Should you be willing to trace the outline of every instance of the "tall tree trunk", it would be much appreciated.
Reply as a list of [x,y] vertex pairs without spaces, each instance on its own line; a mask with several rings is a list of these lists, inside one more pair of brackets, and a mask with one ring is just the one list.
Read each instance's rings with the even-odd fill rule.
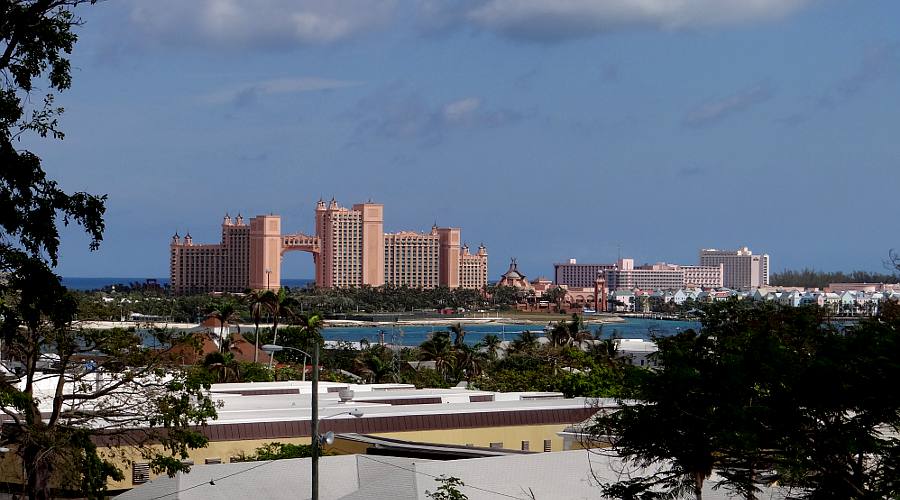
[[702,500],[702,491],[704,480],[703,473],[698,472],[694,474],[694,494],[695,500]]
[[257,321],[255,324],[255,344],[254,359],[254,363],[258,363],[259,341],[258,334],[259,336],[259,324]]
[[50,493],[50,478],[52,474],[52,467],[48,455],[48,451],[36,445],[26,445],[22,456],[24,463],[26,478],[26,490],[29,500],[48,500],[51,498]]

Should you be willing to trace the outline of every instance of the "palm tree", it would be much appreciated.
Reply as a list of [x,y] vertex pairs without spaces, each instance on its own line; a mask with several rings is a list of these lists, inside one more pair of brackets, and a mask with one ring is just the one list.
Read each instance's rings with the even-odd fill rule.
[[453,349],[453,363],[454,379],[458,381],[462,379],[464,374],[465,379],[469,381],[480,374],[483,368],[485,359],[485,354],[467,345],[462,345]]
[[354,359],[354,365],[357,371],[362,375],[371,383],[381,383],[386,381],[397,382],[397,374],[390,359],[393,354],[385,347],[380,345],[376,345],[363,351]]
[[224,348],[222,352],[210,352],[203,360],[203,364],[207,369],[216,373],[216,380],[221,383],[228,382],[241,382],[241,366],[235,358],[234,352],[241,352],[240,347],[232,343],[230,339],[223,339],[222,343]]
[[485,350],[490,360],[495,361],[498,357],[498,353],[501,347],[502,343],[501,339],[496,335],[492,334],[488,334],[483,337],[480,343]]
[[566,323],[561,321],[555,324],[549,333],[549,337],[552,344],[558,346],[563,346],[571,344],[571,335],[569,327]]
[[419,360],[435,361],[435,369],[439,372],[443,373],[451,361],[453,353],[452,351],[449,332],[436,332],[432,337],[421,344],[419,348]]
[[511,348],[516,351],[520,352],[533,350],[537,345],[537,337],[530,331],[526,330],[521,332],[518,336],[512,343]]
[[274,294],[269,290],[252,290],[247,295],[247,301],[255,327],[255,341],[254,363],[258,362],[259,342],[259,327],[262,316],[264,310],[268,308],[271,298]]
[[571,335],[571,339],[572,343],[580,348],[583,348],[585,343],[595,338],[593,334],[589,330],[585,329],[581,329]]
[[225,341],[224,328],[227,323],[239,319],[234,303],[229,300],[225,300],[220,303],[216,309],[210,312],[207,317],[216,319],[220,322],[219,345],[219,351],[224,352],[223,346],[225,345]]
[[464,344],[464,340],[466,333],[461,323],[456,323],[455,325],[451,325],[448,329],[454,336],[453,345],[458,348]]
[[[297,303],[294,299],[288,296],[284,288],[280,288],[275,292],[269,292],[268,299],[268,306],[273,318],[273,344],[277,344],[278,325],[281,318],[290,319],[294,317],[293,306]],[[273,361],[271,357],[269,368],[273,367],[272,366]]]

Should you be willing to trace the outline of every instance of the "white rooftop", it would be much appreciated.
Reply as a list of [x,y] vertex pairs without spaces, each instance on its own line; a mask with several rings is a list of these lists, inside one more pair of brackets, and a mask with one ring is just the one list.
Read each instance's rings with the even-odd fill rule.
[[[442,475],[457,477],[466,484],[459,489],[471,500],[494,500],[498,498],[529,499],[594,499],[602,497],[597,480],[607,482],[622,478],[623,470],[627,470],[617,458],[582,450],[574,451],[509,455],[505,456],[445,461],[362,455],[327,456],[320,460],[320,499],[325,500],[361,500],[366,499],[427,500],[426,490],[434,491],[439,485],[434,479]],[[173,478],[161,477],[116,497],[121,500],[232,500],[254,498],[272,500],[292,500],[309,498],[310,472],[310,459],[289,459],[267,462],[252,462],[212,465],[195,465],[190,473],[177,475]],[[713,490],[713,481],[707,481],[702,497],[711,500],[736,499],[723,489]],[[786,496],[778,489],[768,488],[758,495],[758,499],[782,499]]]

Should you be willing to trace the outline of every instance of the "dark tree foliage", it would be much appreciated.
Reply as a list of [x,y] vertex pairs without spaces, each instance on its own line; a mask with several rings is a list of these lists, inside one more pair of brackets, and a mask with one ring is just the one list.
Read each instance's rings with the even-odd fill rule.
[[826,272],[807,268],[800,270],[785,270],[771,275],[770,280],[771,285],[780,286],[818,288],[822,289],[833,283],[900,283],[900,275],[893,273],[877,273],[861,271],[854,271],[849,273],[841,272]]
[[687,331],[672,337],[656,339],[659,347],[658,360],[663,368],[638,380],[637,401],[625,402],[619,411],[600,415],[591,433],[597,436],[612,436],[613,450],[628,462],[653,472],[644,476],[604,485],[605,493],[616,498],[654,498],[661,493],[699,498],[704,484],[715,470],[719,476],[718,485],[746,498],[755,498],[762,485],[777,484],[788,489],[791,497],[821,499],[870,499],[892,497],[900,494],[897,432],[900,428],[900,396],[889,388],[900,375],[900,305],[886,303],[879,316],[842,329],[825,322],[825,312],[816,308],[785,308],[734,301],[708,308],[701,332]]
[[46,95],[40,108],[30,110],[31,92],[37,81],[44,79],[51,89],[59,91],[67,89],[71,85],[70,64],[65,55],[71,52],[77,37],[72,29],[80,22],[72,10],[81,0],[0,0],[0,76],[0,225],[4,233],[0,241],[0,269],[9,273],[22,265],[22,261],[38,256],[46,258],[52,266],[58,262],[59,234],[57,223],[60,218],[64,224],[74,222],[82,225],[91,238],[91,247],[96,249],[102,238],[105,197],[81,192],[67,193],[45,175],[39,158],[30,151],[15,148],[15,144],[24,134],[35,133],[42,137],[63,138],[63,133],[57,129],[57,117],[63,110],[53,106],[53,94]]
[[[102,238],[106,197],[82,192],[67,192],[47,176],[37,155],[19,146],[23,138],[64,138],[57,119],[64,109],[54,106],[54,93],[68,89],[71,83],[69,55],[77,39],[75,28],[81,23],[74,10],[92,0],[0,0],[0,325],[6,363],[17,363],[21,378],[20,382],[0,381],[0,407],[6,419],[0,443],[13,449],[21,461],[24,474],[23,492],[29,499],[49,499],[51,481],[89,498],[102,498],[108,480],[122,477],[111,456],[99,451],[94,440],[100,432],[110,442],[126,444],[150,462],[153,470],[173,473],[184,468],[180,460],[188,449],[204,445],[206,438],[191,428],[216,415],[202,382],[164,368],[170,363],[165,353],[181,341],[161,332],[154,334],[165,349],[146,349],[135,332],[85,330],[75,324],[77,303],[53,271],[59,260],[60,225],[79,224],[90,237],[90,249],[97,249]],[[33,89],[47,88],[51,93],[35,100]],[[144,430],[120,433],[120,429],[137,426]],[[151,440],[160,447],[144,446]],[[49,358],[54,365],[44,367]]]

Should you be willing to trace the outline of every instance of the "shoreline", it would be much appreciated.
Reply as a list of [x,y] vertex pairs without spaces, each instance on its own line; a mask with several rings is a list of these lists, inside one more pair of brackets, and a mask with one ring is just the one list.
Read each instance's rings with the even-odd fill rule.
[[[536,318],[507,317],[479,318],[464,317],[411,319],[394,321],[333,320],[323,320],[324,328],[366,328],[422,326],[448,327],[458,323],[464,325],[527,325],[546,326],[549,322],[568,321],[569,317],[561,316],[552,320],[546,317]],[[76,322],[80,327],[98,329],[127,328],[135,327],[186,330],[197,329],[199,325],[191,323],[126,321],[102,321],[86,320]],[[584,317],[584,323],[590,325],[621,324],[627,320],[619,316]],[[252,331],[256,325],[241,323],[237,325],[241,331]],[[270,327],[270,324],[260,324],[261,328]]]
[[[569,317],[563,316],[555,319],[544,318],[536,319],[513,317],[478,318],[463,318],[413,319],[393,321],[334,320],[324,320],[325,327],[358,327],[401,326],[444,326],[448,327],[458,323],[464,325],[483,325],[487,324],[504,325],[539,325],[543,326],[550,322],[568,321]],[[605,316],[601,317],[590,317],[584,318],[584,323],[593,325],[612,324],[620,324],[626,322],[624,318],[617,316]]]

